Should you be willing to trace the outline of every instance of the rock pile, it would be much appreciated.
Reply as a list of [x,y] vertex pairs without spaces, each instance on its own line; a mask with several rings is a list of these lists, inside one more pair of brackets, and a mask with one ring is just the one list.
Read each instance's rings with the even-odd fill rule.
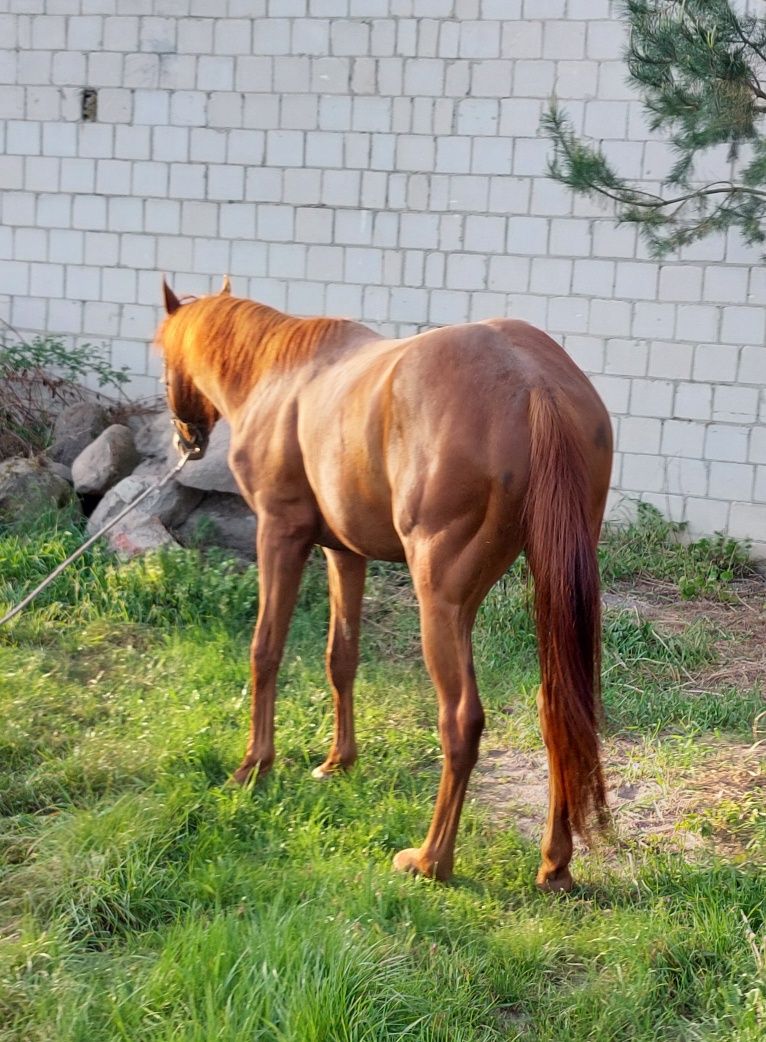
[[[119,424],[112,421],[101,405],[85,401],[63,409],[57,419],[51,446],[40,460],[13,458],[0,463],[0,519],[22,520],[46,509],[62,506],[76,495],[84,506],[92,510],[86,527],[92,535],[140,494],[164,476],[176,460],[169,413],[163,403],[132,414]],[[190,460],[179,474],[153,493],[104,536],[111,548],[127,558],[159,547],[184,545],[223,546],[250,560],[255,556],[256,519],[241,497],[227,462],[230,431],[222,419],[214,428],[205,457],[200,461]]]

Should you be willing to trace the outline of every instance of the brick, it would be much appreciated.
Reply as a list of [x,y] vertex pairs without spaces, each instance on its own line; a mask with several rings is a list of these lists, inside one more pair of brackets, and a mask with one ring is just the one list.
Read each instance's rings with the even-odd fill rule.
[[709,384],[683,383],[677,385],[673,411],[672,415],[677,418],[708,420],[712,417],[712,389]]
[[766,347],[761,344],[757,346],[747,346],[742,348],[739,372],[739,382],[766,385]]
[[582,59],[585,55],[585,23],[579,23],[568,20],[548,20],[544,21],[543,57],[551,59]]
[[751,423],[756,420],[758,408],[758,388],[722,385],[714,388],[712,419],[718,421],[736,423]]
[[646,417],[623,417],[620,422],[618,444],[621,451],[625,453],[651,454],[655,456],[659,454],[662,425],[660,420]]
[[152,158],[156,160],[176,162],[182,162],[188,159],[190,134],[188,129],[184,127],[157,127],[152,132]]
[[171,96],[170,108],[171,120],[174,124],[184,126],[203,126],[206,122],[206,106],[207,100],[205,94],[199,91],[175,91]]
[[754,478],[754,469],[751,465],[726,462],[713,461],[710,465],[709,490],[709,495],[714,498],[729,500],[735,499],[742,500],[748,500],[752,498]]
[[589,256],[592,248],[591,229],[590,222],[572,218],[552,220],[550,226],[549,253],[577,257]]
[[751,435],[748,460],[758,463],[766,463],[766,426],[754,426],[751,431]]
[[68,229],[56,229],[49,232],[47,259],[55,263],[81,264],[84,256],[84,233]]
[[[572,262],[568,260],[543,257],[537,257],[532,260],[530,284],[530,292],[535,293],[564,295],[570,291],[572,280]],[[473,218],[468,218],[469,222]],[[496,252],[493,248],[492,252]]]
[[670,416],[674,391],[674,385],[669,381],[634,379],[631,387],[630,410],[632,415],[664,417]]
[[573,272],[572,292],[592,296],[606,296],[612,293],[614,285],[615,271],[615,264],[610,261],[584,259],[575,261]]
[[662,492],[665,482],[663,459],[655,455],[640,453],[630,453],[626,452],[623,456],[621,485],[625,490],[645,492]]
[[753,499],[759,503],[766,503],[766,466],[761,466],[756,468],[755,487],[754,485]]
[[677,309],[676,326],[676,337],[681,340],[689,340],[696,342],[716,339],[718,335],[720,313],[717,308],[703,305],[680,304]]
[[744,268],[711,265],[704,270],[704,299],[709,302],[735,303],[747,301],[748,281],[748,269]]
[[606,355],[605,372],[628,376],[644,376],[647,370],[648,347],[646,343],[633,340],[610,339],[606,346]]
[[564,296],[549,298],[547,320],[548,332],[562,334],[583,333],[588,330],[589,310],[589,302],[582,298]]
[[330,29],[330,50],[332,54],[337,55],[354,57],[368,53],[370,42],[370,27],[365,21],[343,20],[331,22]]
[[746,462],[748,458],[748,446],[749,428],[720,424],[713,424],[708,427],[705,443],[705,459],[738,462]]
[[712,500],[689,497],[685,499],[683,518],[688,524],[689,533],[693,535],[708,535],[714,532],[724,531],[727,526],[729,507],[728,503]]
[[434,249],[438,247],[439,231],[439,220],[437,214],[410,214],[404,213],[401,218],[400,245],[406,248],[416,247],[420,249]]
[[238,166],[210,164],[208,168],[207,189],[207,198],[214,200],[236,201],[244,198],[244,167]]
[[284,202],[296,205],[318,205],[321,201],[321,171],[312,169],[287,169],[284,173],[282,198]]
[[734,381],[736,378],[740,352],[740,348],[731,345],[715,344],[701,344],[695,350],[694,357],[693,378],[699,381],[708,381],[712,383],[724,381]]
[[15,232],[14,243],[14,253],[17,259],[24,261],[41,261],[46,260],[47,235],[43,229],[20,228]]
[[469,215],[465,222],[464,245],[465,250],[483,253],[502,253],[504,249],[506,236],[506,221],[501,217],[478,216]]
[[506,292],[526,292],[529,286],[531,262],[529,258],[521,256],[508,256],[503,255],[489,257],[489,266],[488,287],[492,290],[500,290]]
[[481,256],[467,254],[455,253],[447,258],[446,284],[448,288],[472,290],[484,288],[486,284],[486,259]]
[[678,301],[699,301],[701,297],[703,268],[687,265],[667,265],[660,268],[659,291],[659,300]]
[[461,134],[493,136],[497,131],[499,116],[499,104],[497,100],[491,99],[477,99],[469,98],[459,101],[457,111],[457,132]]
[[635,306],[633,329],[634,336],[652,339],[667,337],[672,337],[674,330],[676,309],[674,305],[643,302],[638,302]]
[[728,531],[731,536],[738,539],[751,539],[759,542],[762,552],[766,533],[766,505],[760,505],[734,502],[731,506]]
[[232,90],[234,86],[234,79],[235,63],[233,57],[225,56],[210,56],[204,55],[199,58],[197,65],[197,73],[196,86],[198,90],[203,91],[219,90],[223,91]]
[[173,234],[179,229],[181,208],[177,201],[164,199],[147,199],[145,206],[145,217],[144,226],[147,232]]
[[611,412],[621,414],[627,413],[630,394],[630,385],[631,381],[627,378],[604,375],[594,375],[592,381],[597,391],[602,398],[606,406]]
[[[82,303],[68,300],[50,300],[48,307],[48,321],[52,327],[63,333],[74,334],[79,333],[82,328]],[[86,377],[86,387],[88,378]]]
[[435,153],[435,138],[421,135],[411,135],[403,134],[398,136],[396,153],[397,161],[397,168],[406,171],[419,171],[433,168]]
[[557,62],[554,90],[557,97],[562,100],[595,98],[597,94],[598,76],[598,63],[591,61],[575,60],[577,61],[565,61]]
[[[230,128],[242,127],[244,118],[243,111],[243,96],[235,92],[214,92],[209,95],[207,105],[207,119],[209,127]],[[269,99],[276,103],[278,98]],[[248,96],[247,100],[251,100]]]
[[[114,153],[116,158],[135,160],[144,160],[149,159],[151,152],[151,133],[148,127],[123,125],[115,128],[115,136]],[[62,129],[74,129],[70,124],[64,124]]]
[[708,464],[698,459],[679,457],[672,457],[667,459],[666,468],[666,490],[672,494],[699,496],[706,495],[708,490]]
[[462,323],[468,321],[469,309],[469,294],[452,290],[437,290],[431,292],[429,305],[428,320],[435,325],[441,325]]
[[665,455],[698,458],[703,456],[703,447],[705,440],[706,427],[703,423],[687,420],[666,419],[663,424],[661,452]]
[[357,247],[348,247],[345,252],[345,280],[352,283],[378,283],[382,281],[383,275],[383,256],[382,251],[378,249]]
[[170,170],[170,196],[185,199],[203,199],[206,192],[205,179],[206,167],[202,164],[186,164],[172,163]]
[[531,217],[511,216],[508,221],[508,236],[507,249],[509,253],[526,254],[537,256],[545,254],[547,248],[548,230],[548,221],[538,217]]
[[630,333],[631,317],[631,307],[629,303],[621,301],[605,299],[595,299],[591,302],[590,313],[590,332],[606,336],[625,336]]
[[721,333],[722,339],[729,343],[742,344],[762,344],[766,333],[766,312],[763,308],[730,306],[723,309],[723,315]]

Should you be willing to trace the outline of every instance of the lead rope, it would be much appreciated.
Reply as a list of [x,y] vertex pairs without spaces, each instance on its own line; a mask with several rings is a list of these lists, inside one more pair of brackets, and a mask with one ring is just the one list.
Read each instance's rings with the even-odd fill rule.
[[0,619],[0,627],[7,623],[18,614],[29,604],[72,563],[76,560],[101,537],[130,512],[149,495],[161,488],[182,469],[188,460],[194,453],[187,450],[173,468],[160,480],[145,490],[93,535],[64,561],[54,569],[50,575]]

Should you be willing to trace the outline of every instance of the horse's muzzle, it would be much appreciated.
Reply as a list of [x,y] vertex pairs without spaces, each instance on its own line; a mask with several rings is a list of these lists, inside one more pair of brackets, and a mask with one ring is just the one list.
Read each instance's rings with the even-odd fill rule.
[[173,440],[174,447],[179,456],[188,454],[191,459],[197,460],[204,457],[208,444],[209,438],[208,434],[195,425],[185,424],[174,419],[173,422],[175,429]]

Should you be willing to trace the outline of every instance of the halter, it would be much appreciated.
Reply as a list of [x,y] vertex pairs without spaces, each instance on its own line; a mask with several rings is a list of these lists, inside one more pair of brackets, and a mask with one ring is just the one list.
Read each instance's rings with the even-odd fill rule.
[[[206,433],[200,424],[188,423],[171,413],[171,423],[174,427],[177,440],[176,448],[182,454],[186,453],[191,457],[201,456],[203,450],[201,443],[206,440]],[[190,432],[191,438],[187,437],[182,431],[182,425]]]

